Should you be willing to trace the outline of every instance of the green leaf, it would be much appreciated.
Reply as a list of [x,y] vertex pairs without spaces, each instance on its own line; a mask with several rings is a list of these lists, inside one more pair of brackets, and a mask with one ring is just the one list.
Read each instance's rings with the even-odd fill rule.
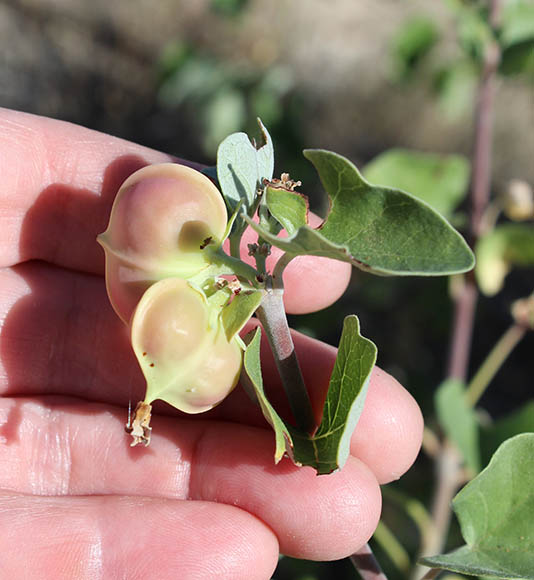
[[512,437],[521,433],[528,432],[534,432],[534,400],[525,404],[518,410],[511,414],[500,419],[493,424],[488,426],[482,426],[480,434],[482,460],[487,463],[500,444]]
[[439,422],[448,438],[456,444],[466,463],[474,473],[478,473],[480,469],[479,435],[477,418],[474,411],[467,402],[465,395],[465,386],[460,380],[448,380],[440,385],[435,396],[435,404]]
[[363,168],[362,173],[367,181],[384,186],[397,188],[409,192],[416,197],[424,201],[449,220],[453,211],[464,198],[468,187],[470,170],[469,162],[465,157],[457,155],[440,155],[400,149],[392,149],[381,154]]
[[469,59],[466,57],[452,61],[445,66],[435,75],[434,86],[438,96],[438,101],[442,111],[450,120],[456,120],[465,117],[467,113],[471,111],[471,106],[478,84],[480,74],[477,66]]
[[230,17],[234,17],[242,13],[248,4],[248,0],[211,0],[211,7],[214,11],[226,16]]
[[224,307],[221,314],[221,318],[228,342],[240,331],[251,317],[260,304],[262,299],[263,293],[259,291],[250,290],[252,291],[242,291],[237,295],[233,299],[228,305]]
[[514,75],[524,75],[530,79],[534,78],[534,41],[530,41],[519,44],[515,44],[510,47],[503,50],[499,70],[502,74],[511,76]]
[[502,51],[500,70],[503,74],[511,75],[516,74],[526,74],[534,76],[534,2],[530,0],[510,0],[504,4],[501,17],[501,28],[499,38]]
[[507,223],[497,227],[480,239],[476,246],[477,266],[475,272],[480,289],[487,295],[494,295],[500,291],[503,286],[505,278],[513,266],[534,267],[534,225],[530,223]]
[[400,190],[373,186],[364,180],[354,165],[346,159],[334,153],[318,150],[307,150],[304,155],[315,165],[322,182],[331,199],[331,210],[320,230],[322,235],[335,243],[346,244],[353,255],[376,270],[384,273],[438,275],[470,270],[475,265],[472,253],[463,239],[443,218],[423,202]]
[[297,465],[307,465],[313,467],[319,474],[327,474],[343,467],[350,453],[350,439],[362,412],[372,369],[376,360],[376,346],[369,340],[361,336],[359,329],[359,322],[357,316],[347,316],[345,320],[337,356],[323,410],[323,417],[316,433],[309,435],[284,422],[269,402],[263,388],[260,358],[260,328],[245,337],[247,347],[244,357],[244,368],[247,376],[242,376],[242,383],[258,402],[266,419],[273,427],[276,442],[275,461],[279,461],[284,453],[288,453]]
[[472,253],[463,239],[446,220],[425,203],[402,191],[373,185],[364,180],[354,165],[344,157],[331,152],[320,150],[306,150],[305,155],[315,166],[330,197],[330,212],[321,227],[315,230],[304,225],[286,239],[271,235],[249,219],[245,219],[266,241],[293,255],[318,255],[349,262],[362,269],[377,274],[408,275],[442,275],[467,271],[473,267],[474,261]]
[[534,567],[534,486],[534,434],[529,433],[516,436],[501,445],[486,468],[460,491],[453,501],[453,508],[458,518],[466,545],[448,554],[421,559],[425,565],[473,575],[485,575],[491,577],[532,580]]
[[458,37],[460,44],[466,53],[477,63],[481,63],[488,45],[491,43],[493,36],[492,30],[487,18],[486,12],[482,9],[480,5],[465,6],[458,18]]
[[314,467],[319,474],[327,474],[343,467],[350,453],[350,440],[362,412],[372,369],[376,360],[377,348],[371,341],[361,336],[359,322],[355,314],[345,318],[342,335],[323,410],[323,416],[317,432],[312,437],[290,427],[293,440],[293,458],[296,463]]
[[235,133],[229,136],[220,144],[217,155],[217,173],[223,195],[232,213],[242,199],[244,201],[244,205],[249,215],[255,206],[258,189],[263,189],[263,179],[271,180],[274,168],[274,152],[271,139],[267,131],[258,118],[259,125],[266,143],[258,149],[253,145],[245,133]]
[[501,18],[501,26],[499,38],[501,46],[505,48],[531,41],[534,41],[534,2],[531,0],[510,0],[504,3]]
[[412,72],[428,53],[435,44],[438,39],[438,32],[436,26],[430,19],[418,17],[410,20],[403,24],[394,39],[392,48],[395,64],[396,74],[403,81]]
[[247,114],[245,96],[239,89],[230,86],[222,88],[211,96],[211,97],[205,104],[202,112],[204,128],[204,147],[207,152],[214,154],[217,150],[219,143],[230,133],[232,133],[242,127],[245,123]]
[[261,330],[258,326],[256,330],[248,334],[245,338],[245,342],[247,345],[244,355],[244,369],[249,380],[242,376],[241,380],[245,387],[252,390],[265,418],[272,427],[275,433],[275,462],[278,463],[286,452],[291,453],[292,441],[291,436],[288,429],[268,400],[264,390],[261,368],[260,350],[261,334]]
[[290,235],[303,226],[307,224],[308,205],[306,197],[301,194],[281,188],[268,186],[265,192],[265,198],[266,204],[270,212],[274,217]]

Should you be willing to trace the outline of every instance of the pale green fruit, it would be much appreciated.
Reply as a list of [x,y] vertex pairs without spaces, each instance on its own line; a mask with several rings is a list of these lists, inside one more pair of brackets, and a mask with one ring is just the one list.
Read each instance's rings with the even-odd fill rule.
[[209,265],[206,253],[200,249],[208,238],[216,245],[221,242],[225,232],[227,220],[226,208],[221,194],[208,178],[194,169],[178,164],[166,163],[146,167],[132,174],[121,187],[113,203],[108,229],[97,238],[106,251],[106,282],[109,297],[114,309],[124,322],[128,322],[135,307],[146,289],[156,281],[169,277],[191,278]]
[[228,341],[220,317],[221,305],[212,306],[203,294],[189,285],[187,281],[180,278],[170,278],[155,283],[145,292],[134,313],[131,323],[131,343],[147,382],[145,404],[160,399],[187,413],[199,413],[209,410],[222,401],[237,384],[242,362],[242,351],[235,338]]

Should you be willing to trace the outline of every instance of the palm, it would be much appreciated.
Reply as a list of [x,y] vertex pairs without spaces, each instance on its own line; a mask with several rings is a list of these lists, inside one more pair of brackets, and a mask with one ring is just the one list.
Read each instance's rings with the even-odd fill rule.
[[[337,474],[318,478],[307,468],[297,469],[287,460],[273,465],[273,436],[256,410],[239,388],[215,411],[191,419],[162,406],[153,423],[153,442],[148,449],[130,448],[123,429],[128,401],[142,399],[144,384],[128,343],[126,330],[109,306],[102,275],[103,254],[93,239],[104,228],[112,199],[123,179],[144,164],[169,160],[165,155],[71,125],[3,110],[0,114],[0,157],[5,161],[0,216],[4,224],[0,230],[0,404],[1,515],[3,560],[1,567],[4,576],[47,578],[248,578],[269,578],[280,552],[309,559],[333,559],[348,555],[366,541],[376,525],[380,508],[379,484],[400,476],[412,462],[420,444],[422,420],[413,400],[392,378],[378,370],[374,375],[364,413],[353,439],[353,453],[345,468]],[[322,397],[335,354],[329,346],[297,336],[308,384],[316,400]],[[288,292],[302,309],[310,307],[315,298],[290,281]],[[273,368],[267,364],[268,383],[275,396],[279,387]],[[334,275],[329,280],[332,296],[339,292]],[[313,260],[301,262],[301,268],[313,268]]]

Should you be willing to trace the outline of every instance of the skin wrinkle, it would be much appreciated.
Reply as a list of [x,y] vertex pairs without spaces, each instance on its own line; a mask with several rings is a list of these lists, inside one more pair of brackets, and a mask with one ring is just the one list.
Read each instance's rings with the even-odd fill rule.
[[72,468],[72,458],[71,449],[72,441],[69,426],[62,421],[50,408],[48,414],[44,422],[45,430],[43,435],[41,429],[33,430],[32,438],[42,438],[39,445],[33,446],[38,451],[34,455],[29,475],[32,480],[31,488],[34,495],[67,495],[70,491],[70,487]]
[[182,482],[187,481],[187,485],[188,491],[181,494],[183,499],[188,498],[191,479],[193,461],[193,457],[187,458],[178,444],[175,449],[175,453],[173,474],[169,479],[171,489],[179,489],[184,487]]
[[197,470],[201,471],[202,462],[198,459],[203,457],[203,446],[208,436],[208,432],[207,428],[203,428],[197,433],[190,452],[189,470],[186,489],[184,491],[185,498],[189,500],[203,499],[202,494],[198,496],[190,490],[195,489],[199,489],[199,486],[193,485],[197,477]]
[[87,580],[104,580],[105,578],[104,574],[103,525],[100,518],[95,517],[94,532],[91,539],[85,566]]

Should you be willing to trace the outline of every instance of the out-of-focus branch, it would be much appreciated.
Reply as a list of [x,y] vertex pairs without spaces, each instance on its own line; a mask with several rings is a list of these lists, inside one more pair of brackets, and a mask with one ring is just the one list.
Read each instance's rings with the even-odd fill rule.
[[[489,203],[490,194],[493,135],[493,117],[496,74],[500,59],[500,50],[496,41],[492,41],[486,48],[482,72],[475,104],[475,132],[473,154],[473,170],[470,194],[471,210],[468,237],[469,242],[473,248],[482,231],[483,218]],[[437,485],[431,512],[432,520],[432,532],[424,541],[421,552],[422,556],[437,554],[443,550],[448,533],[451,517],[451,502],[462,480],[461,469],[457,449],[446,441],[436,462],[436,471]],[[447,376],[465,382],[467,378],[478,293],[475,277],[470,273],[465,278],[465,283],[454,298],[453,327],[450,342],[450,354]],[[494,30],[498,27],[502,0],[490,0],[490,25]],[[417,567],[413,578],[423,578],[426,567]]]

